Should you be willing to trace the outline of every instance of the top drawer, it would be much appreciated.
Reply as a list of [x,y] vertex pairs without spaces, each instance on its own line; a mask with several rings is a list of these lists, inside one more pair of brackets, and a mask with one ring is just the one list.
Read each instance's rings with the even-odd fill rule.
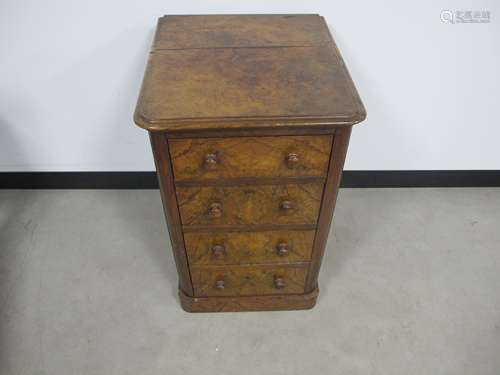
[[169,140],[169,145],[173,166],[175,181],[210,179],[253,177],[326,177],[333,136],[329,135],[320,136],[291,136],[257,137],[209,138],[185,139],[177,139]]

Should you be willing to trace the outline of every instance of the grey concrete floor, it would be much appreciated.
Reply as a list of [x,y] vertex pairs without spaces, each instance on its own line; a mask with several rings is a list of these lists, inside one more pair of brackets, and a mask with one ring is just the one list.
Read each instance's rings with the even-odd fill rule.
[[337,210],[320,278],[320,296],[317,306],[310,311],[207,314],[190,314],[182,311],[176,297],[177,278],[163,217],[158,191],[0,191],[0,374],[121,374],[384,374],[500,374],[500,189],[344,189],[339,196]]

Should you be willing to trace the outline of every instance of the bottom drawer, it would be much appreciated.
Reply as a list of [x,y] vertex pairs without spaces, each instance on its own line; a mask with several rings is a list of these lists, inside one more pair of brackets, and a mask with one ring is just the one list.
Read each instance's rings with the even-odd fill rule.
[[272,266],[263,266],[259,267],[253,266],[213,267],[192,267],[191,274],[195,296],[199,297],[208,296],[231,296],[254,295],[291,294],[300,294],[304,292],[305,281],[307,265],[295,265],[286,267]]

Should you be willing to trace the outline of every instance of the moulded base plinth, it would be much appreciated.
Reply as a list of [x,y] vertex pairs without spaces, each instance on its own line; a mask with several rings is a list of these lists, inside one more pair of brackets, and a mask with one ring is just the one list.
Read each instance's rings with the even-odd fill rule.
[[182,308],[188,312],[227,312],[250,311],[294,310],[298,310],[311,309],[315,305],[319,291],[317,287],[312,292],[305,294],[274,295],[254,296],[218,297],[189,297],[179,289],[179,295]]

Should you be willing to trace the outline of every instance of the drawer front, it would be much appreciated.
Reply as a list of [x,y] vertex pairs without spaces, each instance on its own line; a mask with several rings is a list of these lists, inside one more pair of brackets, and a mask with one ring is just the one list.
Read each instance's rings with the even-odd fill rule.
[[304,292],[306,271],[306,267],[299,266],[289,267],[257,267],[241,266],[239,267],[212,268],[193,267],[191,273],[195,296],[201,297],[206,296],[231,296],[254,295],[291,294],[299,294]]
[[310,260],[315,232],[314,230],[300,231],[284,231],[242,232],[231,232],[215,233],[193,232],[184,234],[185,246],[190,265],[216,265],[262,263],[272,263],[305,262]]
[[322,197],[323,183],[308,183],[306,184],[272,185],[242,186],[220,187],[192,187],[176,188],[181,219],[183,226],[198,225],[229,225],[296,224],[316,224]]
[[294,136],[260,137],[208,138],[168,140],[173,166],[175,181],[189,180],[229,178],[256,177],[292,177],[297,176],[326,177],[332,142],[332,135],[323,135],[319,136]]

